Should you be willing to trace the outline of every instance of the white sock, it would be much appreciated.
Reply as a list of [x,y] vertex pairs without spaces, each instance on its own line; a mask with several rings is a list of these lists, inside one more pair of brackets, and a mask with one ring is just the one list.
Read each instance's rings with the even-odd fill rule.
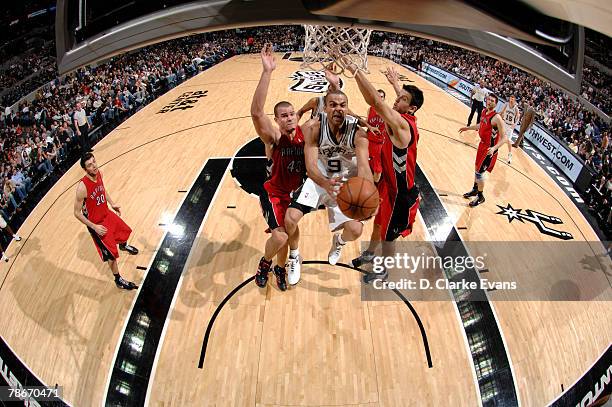
[[342,239],[341,235],[338,235],[338,244],[342,246],[346,244],[346,242]]
[[299,255],[299,249],[290,249],[290,253],[289,256],[294,259],[298,257]]

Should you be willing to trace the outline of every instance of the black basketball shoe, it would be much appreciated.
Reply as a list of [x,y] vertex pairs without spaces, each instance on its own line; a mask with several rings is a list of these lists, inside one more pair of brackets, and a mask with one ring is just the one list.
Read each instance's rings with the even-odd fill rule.
[[268,279],[268,274],[272,265],[272,261],[267,261],[262,257],[259,264],[256,274],[255,279],[256,285],[262,288],[266,286]]
[[475,207],[485,202],[485,199],[483,195],[479,195],[476,199],[472,200],[469,204],[470,207]]
[[372,263],[372,262],[374,258],[374,253],[366,250],[366,251],[362,252],[360,256],[352,260],[352,263],[353,267],[357,268],[362,266],[363,264]]
[[127,251],[130,255],[135,255],[139,253],[138,249],[133,246],[129,245],[126,243],[121,243],[123,244],[119,244],[119,249],[123,251]]
[[275,264],[274,269],[274,273],[276,277],[276,280],[278,288],[282,291],[286,291],[287,289],[287,279],[286,281],[287,273],[285,267],[281,267]]
[[388,272],[385,268],[382,273],[378,273],[370,272],[366,273],[363,277],[363,282],[366,284],[370,284],[379,279],[383,281],[387,280],[388,276]]
[[115,278],[115,282],[117,287],[121,289],[130,290],[136,289],[139,287],[132,282],[126,280],[119,276],[118,278]]
[[463,197],[466,199],[468,199],[470,198],[478,195],[478,190],[476,189],[472,189],[472,190],[464,194],[463,193]]

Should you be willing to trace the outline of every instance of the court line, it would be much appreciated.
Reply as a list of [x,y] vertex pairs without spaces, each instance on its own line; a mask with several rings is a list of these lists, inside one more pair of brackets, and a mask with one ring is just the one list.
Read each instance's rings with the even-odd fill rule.
[[377,398],[376,403],[380,403],[381,397],[380,392],[381,386],[380,388],[379,372],[377,360],[377,356],[375,350],[371,319],[370,316],[370,311],[373,311],[372,306],[369,304],[366,305],[367,311],[367,322],[370,328],[370,336],[369,334],[372,349],[373,351],[373,358],[375,370],[376,378],[376,386]]
[[[520,406],[517,385],[506,343],[494,310],[486,292],[480,288],[467,290],[451,289],[454,305],[467,311],[468,317],[463,317],[459,311],[461,327],[468,339],[468,353],[472,360],[472,366],[476,368],[484,358],[491,360],[492,372],[484,374],[481,369],[475,370],[479,392],[478,396],[483,406],[482,396],[490,391],[489,386],[498,391],[486,400],[487,405],[498,402],[506,406]],[[425,225],[428,236],[432,237],[431,241],[438,256],[444,258],[448,256],[455,257],[460,256],[465,257],[469,256],[469,252],[441,200],[421,167],[417,164],[415,174],[415,181],[419,186],[423,197],[420,210],[422,219]],[[487,340],[486,353],[472,349],[468,332],[468,327],[472,333],[476,330]],[[474,269],[466,269],[462,277],[463,281],[480,282],[480,277]],[[472,324],[470,319],[472,312],[481,316],[480,320]],[[445,279],[450,281],[453,277],[444,272]],[[473,341],[478,340],[472,336]]]
[[[473,358],[468,357],[469,363],[472,369],[471,370],[473,381],[474,388],[478,401],[478,405],[482,405],[482,401],[480,392],[479,385],[476,373],[476,369]],[[417,213],[423,228],[426,239],[430,244],[432,250],[436,251],[435,246],[435,240],[433,236],[430,232],[421,214]],[[460,323],[460,328],[459,330],[463,339],[466,352],[466,356],[470,352],[470,348],[466,331]],[[458,324],[461,320],[461,315],[460,315],[457,303],[453,300],[452,302]],[[451,299],[453,299],[452,291],[448,287],[447,291]]]
[[[178,295],[180,292],[185,273],[185,270],[191,259],[193,254],[193,245],[192,245],[182,270],[180,279],[175,290],[168,314],[164,322],[164,325],[155,355],[147,388],[144,405],[149,405],[149,399],[155,378],[159,359],[168,327],[169,320],[172,315]],[[210,202],[209,207],[213,206],[217,198],[222,186],[228,172],[228,168],[227,166],[217,188],[216,189]],[[206,212],[194,239],[194,242],[200,237],[205,225],[211,211],[209,208]],[[197,174],[200,174],[203,170],[210,159],[208,159]],[[198,177],[197,176],[189,189],[190,191],[192,189]],[[185,194],[185,199],[186,199],[189,194]],[[181,204],[179,208],[183,205]]]
[[[182,227],[182,231],[166,234],[138,294],[133,310],[128,317],[129,321],[122,336],[107,390],[106,404],[118,404],[143,405],[152,382],[154,365],[162,343],[162,336],[166,329],[172,306],[177,297],[178,289],[186,268],[186,263],[198,233],[203,227],[206,216],[210,211],[225,176],[230,158],[208,160],[194,182],[192,188],[179,209],[173,222]],[[163,248],[172,249],[170,253]]]
[[[214,323],[224,305],[242,288],[255,279],[255,276],[252,276],[233,289],[223,300],[216,309],[208,323],[203,340],[198,366],[199,369],[203,369],[207,348]],[[410,310],[418,325],[420,330],[428,366],[429,368],[433,368],[429,344],[424,326],[417,312],[406,298],[398,291],[394,289],[394,291]],[[336,266],[337,266],[357,271],[365,275],[366,271],[356,268],[355,268],[343,263],[337,263]],[[301,263],[304,264],[312,264],[329,265],[328,261],[312,260],[306,260]]]
[[203,341],[202,348],[198,364],[198,368],[202,370],[205,357],[206,353],[206,349],[209,341],[212,328],[217,317],[224,306],[231,298],[235,294],[241,289],[255,279],[255,274],[241,283],[237,286],[223,299],[219,305],[215,310],[211,318],[207,327]]

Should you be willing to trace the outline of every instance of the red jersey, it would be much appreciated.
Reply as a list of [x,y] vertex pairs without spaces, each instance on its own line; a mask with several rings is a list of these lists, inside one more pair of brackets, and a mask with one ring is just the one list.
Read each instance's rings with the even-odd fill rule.
[[367,133],[368,141],[378,143],[383,143],[384,141],[383,130],[385,129],[385,125],[384,121],[380,115],[375,111],[374,107],[369,107],[367,122],[370,126],[378,128],[381,133],[378,135],[369,131]]
[[498,113],[494,110],[488,113],[486,107],[481,114],[481,119],[478,132],[480,137],[480,143],[487,145],[487,147],[493,147],[497,143],[498,131],[496,126],[491,123],[493,117]]
[[415,116],[406,113],[401,115],[409,124],[411,135],[411,140],[409,144],[406,148],[398,148],[394,146],[385,128],[383,132],[384,140],[381,156],[382,166],[381,182],[385,184],[388,189],[397,192],[406,192],[414,186],[414,182],[417,152],[417,145],[419,137]]
[[96,181],[93,181],[86,176],[83,177],[82,180],[86,187],[87,191],[87,196],[83,204],[84,208],[83,213],[93,224],[101,224],[109,212],[105,192],[105,188],[102,180],[102,176],[101,172],[98,172]]
[[269,194],[274,195],[288,195],[299,187],[303,182],[305,174],[304,147],[304,137],[300,127],[297,126],[293,139],[286,135],[281,135],[277,144],[273,146],[272,153],[272,164],[268,180],[264,183],[264,187]]

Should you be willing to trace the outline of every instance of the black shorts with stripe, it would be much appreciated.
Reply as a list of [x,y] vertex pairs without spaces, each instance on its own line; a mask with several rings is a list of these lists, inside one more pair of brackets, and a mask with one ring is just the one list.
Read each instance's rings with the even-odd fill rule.
[[265,188],[262,188],[259,194],[260,203],[263,215],[270,230],[273,230],[280,227],[284,227],[284,219],[286,211],[289,206],[291,199],[289,195],[275,195],[269,194]]
[[419,190],[415,185],[409,190],[386,196],[381,203],[378,214],[375,219],[375,223],[381,226],[381,238],[385,241],[393,241],[401,236],[406,237],[412,232],[412,229],[420,203]]
[[94,243],[98,249],[104,262],[116,259],[113,255],[104,244],[101,237],[92,229],[92,228],[88,227],[87,228],[93,239]]

